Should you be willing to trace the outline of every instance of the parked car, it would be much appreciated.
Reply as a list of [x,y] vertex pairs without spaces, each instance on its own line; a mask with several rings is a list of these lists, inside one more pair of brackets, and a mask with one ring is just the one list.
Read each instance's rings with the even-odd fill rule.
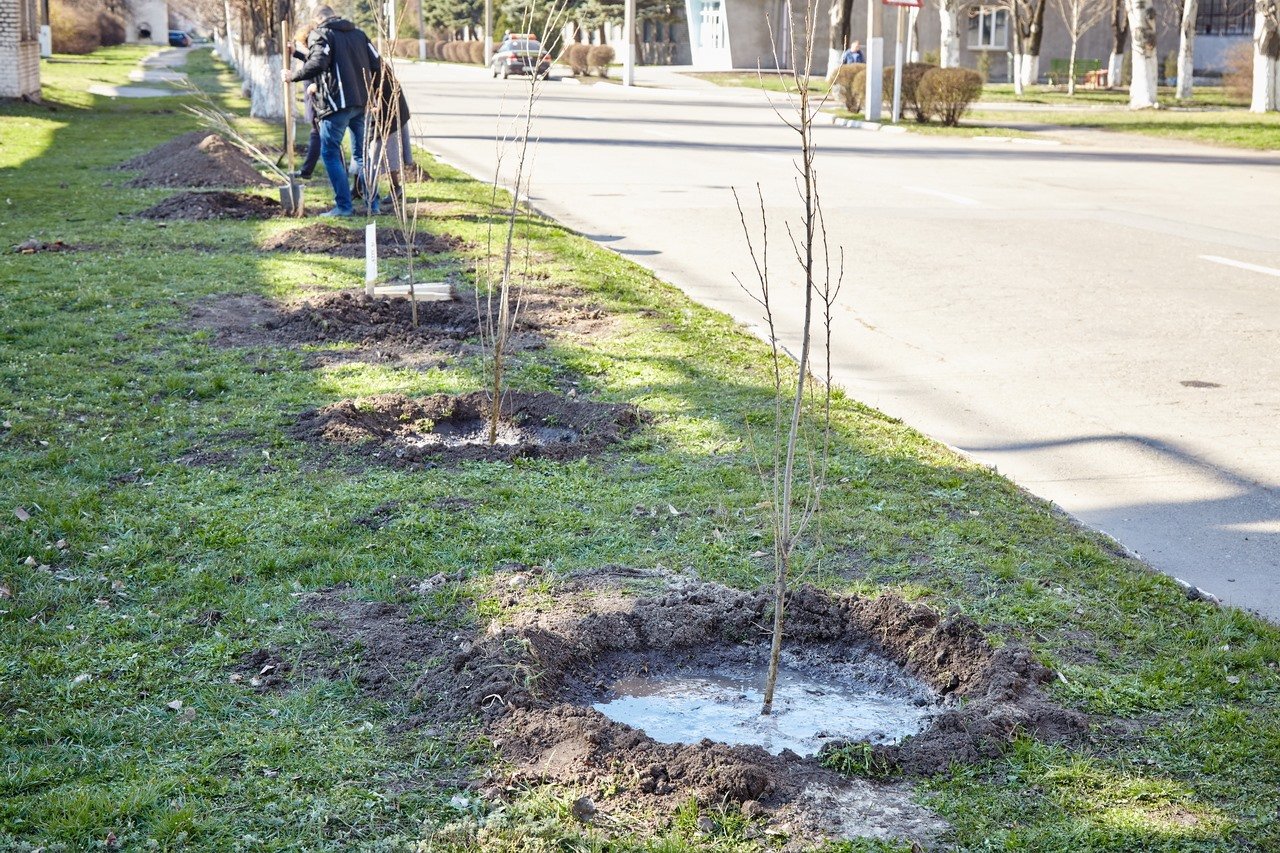
[[192,39],[188,34],[182,31],[169,31],[168,40],[170,46],[175,47],[190,47],[192,44]]
[[545,52],[540,42],[531,34],[508,34],[493,56],[490,66],[494,78],[501,76],[504,80],[512,74],[526,74],[546,77],[549,73],[551,62],[551,55]]

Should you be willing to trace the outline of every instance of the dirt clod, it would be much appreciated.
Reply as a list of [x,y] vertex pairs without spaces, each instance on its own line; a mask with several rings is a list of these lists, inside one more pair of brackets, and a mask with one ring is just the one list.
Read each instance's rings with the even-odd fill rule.
[[486,391],[455,396],[439,394],[415,400],[395,393],[356,400],[346,400],[301,414],[292,435],[304,441],[330,446],[343,445],[385,464],[405,467],[429,461],[507,460],[519,457],[570,459],[593,453],[621,440],[640,425],[639,413],[631,406],[571,400],[554,393],[510,392],[503,397],[496,444],[489,444],[487,420],[490,407]]
[[254,194],[222,191],[206,192],[185,192],[170,197],[159,203],[136,214],[138,218],[157,220],[184,220],[195,221],[215,219],[263,219],[282,215],[283,211],[278,201]]
[[52,242],[45,242],[34,239],[30,239],[14,246],[13,251],[19,254],[30,254],[85,251],[89,248],[65,243],[61,240],[56,240]]
[[[365,256],[365,231],[331,224],[318,223],[287,231],[268,238],[262,243],[262,248],[267,251],[310,253],[352,258]],[[454,250],[461,246],[461,241],[451,237],[420,233],[414,234],[415,255],[438,254]],[[395,229],[381,228],[377,231],[380,257],[407,257],[408,253],[405,239]]]
[[141,170],[141,174],[126,183],[131,187],[246,187],[271,186],[269,182],[256,170],[251,159],[222,136],[205,131],[195,131],[176,138],[122,164],[120,168],[124,170]]

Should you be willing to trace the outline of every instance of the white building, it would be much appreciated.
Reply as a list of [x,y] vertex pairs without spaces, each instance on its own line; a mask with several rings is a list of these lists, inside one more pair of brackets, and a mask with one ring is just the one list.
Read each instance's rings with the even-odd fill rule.
[[11,98],[31,97],[38,98],[41,90],[40,81],[39,15],[36,0],[0,0],[0,97]]

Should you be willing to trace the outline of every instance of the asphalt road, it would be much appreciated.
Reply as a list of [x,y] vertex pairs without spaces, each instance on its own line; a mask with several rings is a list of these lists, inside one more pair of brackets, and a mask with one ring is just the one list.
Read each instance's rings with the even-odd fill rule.
[[[963,139],[818,126],[819,168],[830,240],[844,247],[848,269],[839,308],[832,362],[837,380],[852,396],[970,454],[1124,544],[1157,568],[1240,606],[1280,620],[1280,156],[1093,133],[1073,133],[1062,142]],[[785,258],[782,222],[796,213],[795,138],[759,91],[634,89],[553,81],[544,85],[538,102],[532,203],[547,214],[655,271],[699,301],[755,325],[761,313],[730,276],[750,277],[751,267],[730,187],[750,197],[759,182],[770,214],[775,283],[790,295],[781,323],[787,340],[798,338],[799,288]],[[407,66],[401,74],[423,146],[482,179],[492,180],[500,146],[529,82],[493,80],[481,69],[432,64]]]

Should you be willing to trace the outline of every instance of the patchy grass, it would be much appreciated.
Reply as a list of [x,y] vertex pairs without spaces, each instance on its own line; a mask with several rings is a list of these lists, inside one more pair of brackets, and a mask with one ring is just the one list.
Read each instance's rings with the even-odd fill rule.
[[[423,619],[485,620],[496,608],[473,588],[418,599],[406,587],[441,572],[480,579],[508,560],[546,567],[552,573],[607,564],[685,567],[723,583],[752,587],[768,574],[753,554],[768,548],[768,521],[747,427],[770,399],[765,347],[724,317],[694,304],[644,270],[540,218],[520,222],[550,281],[579,289],[617,319],[610,334],[519,355],[511,379],[520,388],[562,388],[643,407],[653,423],[616,451],[594,460],[471,465],[414,472],[362,467],[353,456],[326,461],[286,435],[294,413],[343,398],[395,390],[412,395],[479,387],[480,364],[466,358],[424,371],[355,363],[306,370],[300,351],[221,349],[185,321],[194,300],[230,292],[282,296],[357,285],[361,261],[259,254],[255,243],[287,222],[150,223],[128,218],[167,192],[127,189],[110,166],[194,126],[176,98],[114,102],[84,93],[90,79],[120,83],[140,52],[119,48],[44,66],[48,106],[0,105],[6,244],[32,238],[100,247],[94,252],[0,256],[4,320],[0,336],[0,849],[79,850],[114,843],[128,849],[405,850],[430,835],[434,849],[468,849],[482,815],[489,849],[745,850],[781,842],[747,832],[741,815],[690,803],[652,837],[579,829],[568,815],[577,792],[532,790],[495,816],[460,791],[475,766],[488,762],[485,744],[458,745],[431,727],[392,733],[414,700],[373,700],[346,676],[307,663],[332,652],[298,597],[339,583],[372,600],[412,600]],[[830,588],[872,595],[889,590],[974,617],[1001,639],[1026,643],[1065,675],[1056,698],[1097,716],[1091,740],[1073,749],[1021,742],[1004,758],[921,783],[921,792],[956,828],[946,842],[958,850],[1266,851],[1280,848],[1275,792],[1280,786],[1280,631],[1252,617],[1187,601],[1173,585],[1002,479],[878,413],[838,396],[833,468],[818,562],[807,578]],[[410,193],[468,214],[423,225],[486,246],[489,188],[431,161],[436,180]],[[245,653],[275,648],[296,664],[291,689],[258,693],[228,676]],[[192,53],[191,73],[226,105],[244,109],[233,80],[202,51]],[[216,449],[219,462],[201,467],[180,461],[192,449]],[[634,509],[672,504],[682,514],[655,518]],[[835,850],[891,850],[902,846],[858,841]]]
[[[708,81],[720,86],[760,89],[775,92],[797,92],[795,79],[789,73],[770,69],[757,70],[743,70],[720,72],[682,72],[687,76]],[[829,88],[827,81],[820,75],[814,75],[809,82],[809,90],[815,92],[826,92]]]
[[[1065,106],[1086,106],[1128,108],[1129,94],[1127,88],[1107,89],[1089,89],[1078,86],[1075,95],[1067,94],[1065,86],[1027,86],[1022,96],[1017,95],[1012,84],[989,84],[984,85],[981,98],[983,103],[1004,102]],[[1249,98],[1233,94],[1221,86],[1198,86],[1194,88],[1192,98],[1186,101],[1177,101],[1175,87],[1163,86],[1158,88],[1158,97],[1164,105],[1186,107],[1227,107],[1247,109],[1250,103]]]

